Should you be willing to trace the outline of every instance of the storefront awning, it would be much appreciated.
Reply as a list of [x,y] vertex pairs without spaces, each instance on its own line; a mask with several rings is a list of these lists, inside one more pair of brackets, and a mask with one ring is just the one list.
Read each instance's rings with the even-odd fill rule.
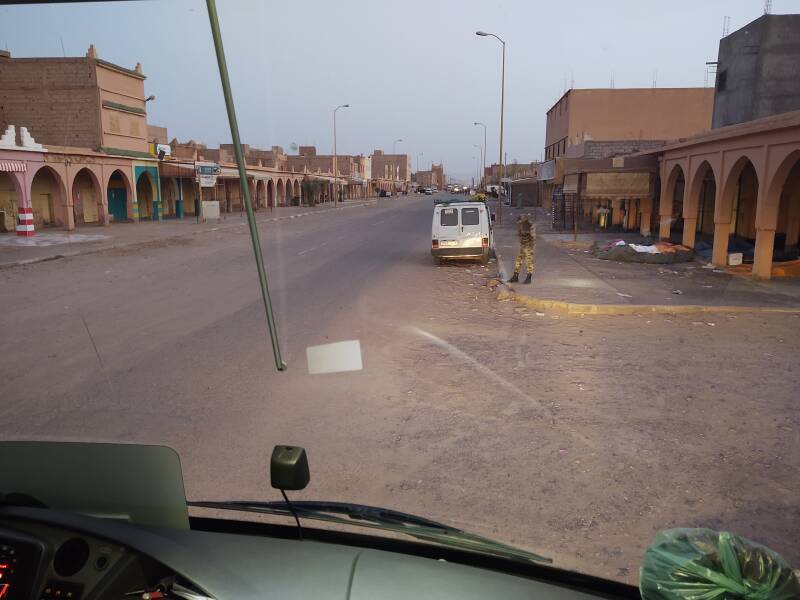
[[176,164],[167,161],[159,163],[159,177],[166,177],[193,178],[196,176],[193,165],[181,164]]
[[26,172],[26,163],[21,161],[0,161],[0,172]]
[[608,198],[612,197],[641,198],[650,196],[650,172],[623,172],[619,173],[607,172],[591,172],[586,174],[586,187],[582,193],[582,197],[593,197]]

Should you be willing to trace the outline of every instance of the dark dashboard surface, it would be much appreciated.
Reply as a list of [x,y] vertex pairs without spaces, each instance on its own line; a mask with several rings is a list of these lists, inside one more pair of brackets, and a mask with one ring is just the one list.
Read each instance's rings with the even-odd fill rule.
[[495,598],[588,599],[602,596],[527,578],[443,560],[348,545],[206,531],[149,527],[43,509],[0,508],[0,546],[16,547],[16,572],[5,599],[54,598],[61,600],[91,600],[95,598],[141,598],[140,592],[164,578],[176,578],[199,594],[214,598],[325,598],[336,599],[413,598]]

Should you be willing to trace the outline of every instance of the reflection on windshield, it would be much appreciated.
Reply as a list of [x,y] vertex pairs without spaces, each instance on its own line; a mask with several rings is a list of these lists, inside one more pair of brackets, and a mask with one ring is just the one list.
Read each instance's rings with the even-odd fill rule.
[[[764,65],[798,63],[798,16],[779,0],[769,10],[712,1],[702,16],[690,5],[663,6],[660,28],[638,10],[609,15],[605,7],[582,1],[547,7],[508,2],[491,15],[476,4],[367,9],[360,3],[271,6],[220,1],[218,33],[203,2],[14,6],[0,7],[0,178],[0,416],[4,438],[112,441],[170,445],[180,454],[189,500],[279,502],[264,469],[274,444],[302,444],[314,461],[314,478],[295,500],[387,507],[554,560],[555,566],[636,584],[644,553],[662,530],[703,528],[752,539],[798,565],[798,428],[795,403],[800,302],[800,92],[795,81]],[[728,23],[721,40],[708,22]]]

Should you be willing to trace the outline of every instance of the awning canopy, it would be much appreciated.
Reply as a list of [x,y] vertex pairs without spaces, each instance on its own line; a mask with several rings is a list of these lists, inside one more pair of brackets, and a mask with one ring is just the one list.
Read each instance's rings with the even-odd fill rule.
[[159,175],[162,177],[182,177],[193,178],[196,176],[194,168],[192,165],[182,164],[177,164],[165,161],[159,164]]
[[0,161],[0,172],[26,172],[27,166],[25,162],[19,161]]
[[641,198],[650,196],[650,172],[591,172],[586,174],[586,186],[582,193],[582,197],[594,197],[603,198],[612,197]]

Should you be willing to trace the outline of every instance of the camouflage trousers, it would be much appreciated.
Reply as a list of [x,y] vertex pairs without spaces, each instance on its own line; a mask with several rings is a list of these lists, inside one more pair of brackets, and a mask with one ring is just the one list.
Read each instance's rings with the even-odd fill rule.
[[519,273],[523,262],[526,262],[527,272],[531,275],[534,271],[534,259],[535,253],[533,247],[521,246],[519,252],[516,257],[514,265],[514,272]]

